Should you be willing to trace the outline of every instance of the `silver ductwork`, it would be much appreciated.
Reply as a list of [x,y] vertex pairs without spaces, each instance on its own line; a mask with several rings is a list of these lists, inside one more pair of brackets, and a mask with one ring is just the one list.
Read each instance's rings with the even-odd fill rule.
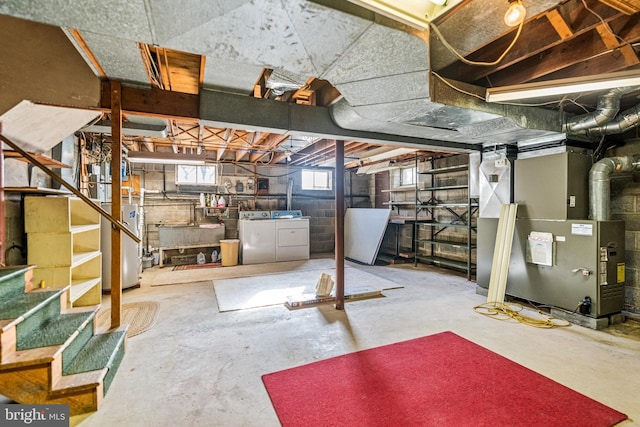
[[601,126],[586,130],[586,135],[593,138],[608,135],[619,134],[637,126],[640,125],[640,104],[638,104],[626,110],[616,116],[612,121]]
[[563,127],[568,136],[588,138],[595,139],[603,136],[622,133],[640,124],[640,104],[637,105],[618,114],[620,106],[620,100],[623,95],[640,90],[640,86],[631,86],[633,87],[615,88],[598,98],[598,103],[595,111],[582,115],[575,116],[568,120]]
[[593,220],[600,221],[610,220],[611,213],[610,204],[610,185],[611,175],[615,173],[634,171],[640,163],[638,158],[634,156],[624,156],[622,157],[613,157],[605,158],[593,164],[589,173],[589,218]]
[[565,126],[567,132],[571,133],[599,126],[612,120],[620,110],[620,100],[623,94],[628,93],[630,88],[612,88],[607,94],[603,95],[598,98],[597,107],[595,111],[582,115],[575,116],[568,120]]

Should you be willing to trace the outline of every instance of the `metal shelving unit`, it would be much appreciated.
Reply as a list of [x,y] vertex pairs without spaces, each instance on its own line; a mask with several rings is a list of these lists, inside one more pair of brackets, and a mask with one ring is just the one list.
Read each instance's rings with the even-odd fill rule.
[[[428,221],[416,221],[414,233],[416,253],[414,260],[414,266],[419,261],[466,272],[468,280],[475,275],[475,265],[473,261],[473,252],[476,246],[474,236],[476,229],[474,222],[474,216],[478,210],[478,200],[469,196],[469,164],[439,168],[434,168],[435,159],[430,159],[431,169],[418,171],[418,175],[430,176],[430,181],[426,187],[422,187],[419,178],[416,183],[416,219],[421,212],[426,211],[432,219]],[[458,174],[463,171],[467,172],[466,176],[467,180],[466,184],[437,185],[435,177],[442,177],[448,174]],[[452,202],[437,197],[444,192],[454,190],[466,190],[466,201]],[[444,248],[452,249],[462,252],[465,256],[452,256],[443,251]],[[420,195],[428,194],[428,200],[421,202]],[[428,254],[420,254],[421,248]]]

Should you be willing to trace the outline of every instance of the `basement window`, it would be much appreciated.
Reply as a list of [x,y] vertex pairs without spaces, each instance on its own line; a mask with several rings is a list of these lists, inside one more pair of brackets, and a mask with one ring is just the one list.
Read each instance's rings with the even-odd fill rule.
[[198,165],[176,165],[176,185],[217,185],[216,172],[216,165],[210,165],[202,166]]
[[331,170],[320,170],[302,169],[302,190],[332,190],[332,177]]
[[416,181],[416,168],[414,167],[408,167],[410,168],[405,168],[401,169],[401,186],[415,185]]

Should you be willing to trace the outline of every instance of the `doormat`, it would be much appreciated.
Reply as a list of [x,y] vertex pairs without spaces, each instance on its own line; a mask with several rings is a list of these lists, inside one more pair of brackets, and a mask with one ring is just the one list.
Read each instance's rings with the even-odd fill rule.
[[627,419],[626,415],[596,401],[451,332],[445,332],[429,336],[344,355],[273,373],[263,375],[262,379],[282,426],[432,426],[447,427],[474,426],[563,427],[570,426],[593,427],[609,427]]
[[[153,327],[157,321],[159,305],[157,302],[136,302],[132,303],[127,303],[122,305],[122,313],[121,317],[123,325],[128,323],[127,337],[130,338],[146,331]],[[111,321],[111,308],[107,308],[98,312],[98,329],[109,329]]]
[[212,268],[222,267],[222,264],[219,262],[215,263],[193,264],[177,265],[172,268],[172,271],[191,270],[191,269]]

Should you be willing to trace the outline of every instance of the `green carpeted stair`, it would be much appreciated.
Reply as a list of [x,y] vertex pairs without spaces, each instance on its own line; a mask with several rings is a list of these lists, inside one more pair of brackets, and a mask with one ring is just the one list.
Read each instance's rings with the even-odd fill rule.
[[97,410],[115,375],[124,355],[126,335],[126,327],[99,334],[95,333],[96,313],[99,307],[67,308],[69,288],[50,290],[32,289],[32,267],[27,267],[0,268],[0,393],[20,403],[69,403],[72,415]]

